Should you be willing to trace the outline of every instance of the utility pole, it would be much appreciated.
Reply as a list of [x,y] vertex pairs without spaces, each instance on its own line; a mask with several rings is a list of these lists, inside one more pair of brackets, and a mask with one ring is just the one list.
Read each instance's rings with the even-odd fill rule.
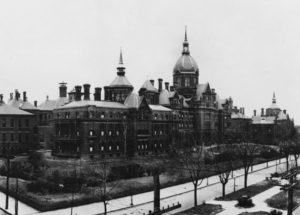
[[6,200],[5,209],[7,210],[9,206],[9,179],[10,175],[9,177],[10,171],[10,157],[9,157],[10,155],[9,150],[10,152],[9,148],[9,144],[7,140],[6,143],[6,147],[7,151],[6,149],[7,166],[7,170],[6,185]]
[[16,190],[15,205],[15,215],[18,215],[18,192],[19,188],[18,183],[18,177],[19,177],[17,174],[16,181]]
[[291,169],[290,172],[283,176],[282,179],[288,180],[289,182],[289,184],[281,185],[279,186],[282,186],[281,190],[288,191],[288,205],[287,207],[288,211],[287,215],[292,215],[293,209],[293,193],[294,189],[300,189],[295,187],[296,185],[296,183],[294,183],[294,178],[300,173],[300,169]]

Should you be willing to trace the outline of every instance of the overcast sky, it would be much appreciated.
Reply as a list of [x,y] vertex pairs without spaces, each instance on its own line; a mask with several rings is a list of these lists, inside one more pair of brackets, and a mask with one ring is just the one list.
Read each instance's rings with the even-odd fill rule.
[[191,55],[197,62],[200,70],[199,83],[209,82],[211,87],[223,98],[232,97],[235,105],[245,107],[247,115],[251,116],[254,109],[266,108],[271,104],[273,91],[275,91],[278,105],[294,118],[296,123],[300,123],[299,73],[300,69],[300,1],[256,0],[243,1],[239,0],[214,1],[186,0],[160,0],[154,1],[132,0],[100,0],[96,1],[58,0],[22,0],[18,1],[0,1],[0,90],[7,100],[13,90],[26,91],[30,102],[37,100],[40,104],[48,94],[52,100],[58,98],[58,83],[64,81],[68,83],[68,91],[76,84],[90,83],[94,87],[109,85],[116,75],[120,47],[122,47],[127,76],[137,92],[145,79],[155,79],[156,85],[158,77],[172,83],[172,70],[181,53],[184,36],[184,26],[187,24]]

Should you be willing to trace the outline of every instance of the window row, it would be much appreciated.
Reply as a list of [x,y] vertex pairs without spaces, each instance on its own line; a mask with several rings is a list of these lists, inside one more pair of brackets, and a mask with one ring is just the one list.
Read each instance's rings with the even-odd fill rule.
[[11,127],[16,127],[14,126],[23,127],[29,127],[30,125],[30,120],[28,119],[22,119],[24,120],[18,119],[20,120],[12,119],[1,119],[0,121],[0,125],[2,128]]
[[28,142],[29,140],[29,133],[17,133],[19,134],[11,133],[2,133],[0,137],[2,142],[12,142],[16,141],[21,142],[25,141]]

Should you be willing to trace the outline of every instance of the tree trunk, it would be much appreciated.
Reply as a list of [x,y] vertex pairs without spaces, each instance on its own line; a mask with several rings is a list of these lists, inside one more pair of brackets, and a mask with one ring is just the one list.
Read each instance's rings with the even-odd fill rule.
[[160,210],[160,185],[159,174],[155,172],[153,173],[154,189],[154,212],[159,212]]
[[247,181],[248,173],[245,169],[244,180],[244,188],[247,188]]
[[107,215],[107,204],[106,200],[103,201],[104,207],[104,215]]
[[225,195],[225,188],[226,184],[224,183],[222,183],[222,196],[224,199]]
[[194,205],[196,208],[197,204],[197,183],[195,183],[194,186]]
[[297,170],[298,168],[298,155],[294,154],[294,157]]
[[289,169],[289,159],[288,161],[289,156],[286,156],[286,171],[290,170]]

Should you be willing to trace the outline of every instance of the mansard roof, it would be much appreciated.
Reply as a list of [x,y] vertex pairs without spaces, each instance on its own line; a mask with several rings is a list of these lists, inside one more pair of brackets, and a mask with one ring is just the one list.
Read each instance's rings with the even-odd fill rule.
[[66,104],[67,102],[68,104],[68,100],[67,97],[61,97],[56,100],[51,100],[47,99],[40,105],[37,107],[41,110],[48,110],[48,111],[56,109]]
[[154,111],[169,111],[167,112],[172,111],[170,108],[167,108],[161,105],[149,105],[150,109]]
[[128,107],[123,104],[118,102],[102,101],[83,100],[82,100],[78,101],[73,101],[70,103],[65,105],[58,108],[56,109],[64,109],[73,108],[82,107],[93,106],[107,108],[125,109],[128,109]]
[[12,105],[1,104],[0,107],[0,115],[28,115],[28,116],[32,115],[31,113],[27,112],[15,107],[11,106]]
[[253,116],[252,119],[252,124],[274,124],[275,118],[274,116],[263,117],[259,116]]

